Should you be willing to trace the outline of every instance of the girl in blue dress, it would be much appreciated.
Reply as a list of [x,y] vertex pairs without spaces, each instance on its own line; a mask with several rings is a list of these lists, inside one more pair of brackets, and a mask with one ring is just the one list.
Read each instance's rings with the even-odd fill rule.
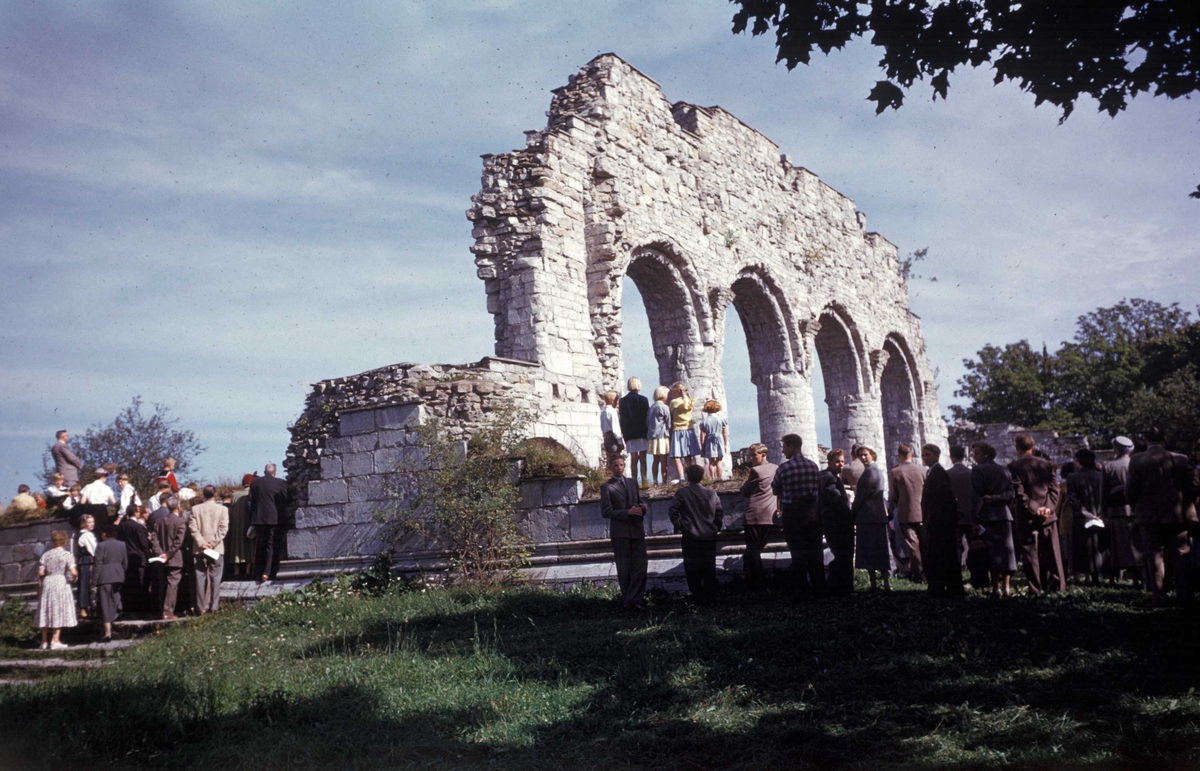
[[714,399],[709,399],[704,405],[702,410],[704,414],[699,423],[701,437],[702,453],[705,460],[706,470],[706,476],[719,481],[722,477],[722,462],[729,441],[727,420],[717,415],[722,409],[720,403]]

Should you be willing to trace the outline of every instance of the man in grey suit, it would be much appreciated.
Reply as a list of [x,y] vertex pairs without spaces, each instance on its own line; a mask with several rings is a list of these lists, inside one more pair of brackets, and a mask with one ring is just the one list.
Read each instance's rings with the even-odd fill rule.
[[950,448],[951,466],[947,469],[958,512],[959,537],[956,543],[961,566],[965,569],[971,537],[974,533],[971,523],[972,479],[971,469],[965,463],[966,450],[960,445],[955,445]]
[[1166,572],[1173,574],[1178,599],[1184,603],[1191,603],[1192,593],[1186,562],[1189,555],[1188,528],[1196,519],[1197,471],[1186,456],[1166,450],[1163,446],[1163,432],[1157,428],[1152,428],[1144,434],[1149,446],[1147,450],[1131,456],[1124,494],[1133,509],[1134,518],[1141,532],[1147,578],[1156,606],[1165,602],[1164,581]]
[[182,577],[183,561],[182,551],[187,531],[187,525],[180,513],[180,499],[173,496],[166,500],[167,514],[159,518],[149,532],[149,538],[152,550],[159,561],[153,563],[156,581],[156,597],[159,603],[160,612],[163,619],[174,619],[178,588]]
[[[192,507],[189,527],[192,537],[195,563],[196,601],[199,614],[218,611],[220,586],[224,565],[224,541],[229,525],[229,512],[225,506],[214,500],[216,493],[215,486],[209,485],[203,489],[204,502]],[[214,552],[218,555],[216,559],[204,552]]]
[[912,447],[900,443],[897,453],[898,464],[889,471],[889,508],[895,513],[908,557],[909,579],[915,583],[924,583],[925,579],[922,561],[922,550],[923,516],[921,503],[926,473],[914,460]]
[[277,469],[275,463],[265,465],[265,474],[252,482],[249,493],[249,520],[256,533],[256,574],[263,583],[275,577],[285,548],[292,497],[288,483],[276,477]]
[[97,587],[97,594],[104,634],[103,642],[111,642],[112,624],[122,611],[122,605],[120,592],[128,566],[128,555],[125,543],[117,538],[117,527],[112,525],[105,525],[101,532],[101,542],[97,545],[94,557],[92,580]]
[[610,521],[610,539],[613,547],[622,608],[642,608],[645,589],[648,564],[644,529],[644,518],[648,506],[640,500],[640,493],[635,481],[624,477],[626,463],[624,456],[616,455],[609,459],[608,467],[612,477],[600,487],[601,516]]
[[67,430],[58,430],[56,434],[56,441],[51,448],[51,454],[56,466],[56,472],[63,475],[63,487],[67,489],[79,482],[79,474],[83,464],[68,446],[69,436]]

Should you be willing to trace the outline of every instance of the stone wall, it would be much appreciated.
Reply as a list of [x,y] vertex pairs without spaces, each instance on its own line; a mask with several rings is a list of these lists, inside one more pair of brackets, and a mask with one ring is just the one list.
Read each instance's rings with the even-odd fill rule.
[[1037,447],[1045,451],[1056,465],[1060,465],[1068,461],[1072,461],[1076,450],[1089,447],[1085,436],[1077,434],[1060,435],[1057,431],[1049,429],[1031,430],[1007,423],[977,424],[964,423],[953,425],[950,429],[950,443],[969,449],[970,445],[975,442],[985,442],[991,444],[997,451],[997,462],[1006,464],[1016,459],[1014,440],[1017,435],[1024,433],[1032,437]]
[[73,530],[65,517],[11,525],[0,529],[0,585],[7,586],[28,584],[35,588],[39,560],[44,551],[52,547],[50,538],[53,531],[60,530],[70,534]]

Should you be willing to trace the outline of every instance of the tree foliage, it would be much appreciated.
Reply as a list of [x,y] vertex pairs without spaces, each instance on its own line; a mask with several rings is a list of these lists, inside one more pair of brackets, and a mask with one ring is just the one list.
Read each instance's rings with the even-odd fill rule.
[[[107,426],[93,425],[81,436],[72,437],[71,447],[83,463],[83,480],[87,479],[96,468],[110,462],[117,464],[119,472],[128,474],[132,485],[143,494],[151,493],[154,480],[168,456],[176,460],[175,474],[181,475],[190,471],[195,460],[206,448],[201,445],[192,431],[178,428],[179,420],[172,416],[168,406],[155,402],[152,414],[144,415],[142,398],[138,394]],[[54,469],[48,450],[43,457],[43,474],[48,485]]]
[[963,361],[967,371],[959,381],[955,395],[969,400],[965,406],[951,406],[953,419],[978,423],[1007,422],[1031,428],[1048,428],[1083,433],[1095,441],[1107,442],[1113,435],[1138,433],[1151,425],[1161,426],[1178,446],[1190,445],[1200,437],[1200,387],[1197,383],[1196,362],[1200,361],[1200,324],[1176,304],[1166,305],[1135,298],[1078,317],[1074,339],[1062,343],[1057,352],[1036,354],[1026,340],[1004,346],[985,345],[974,360]]
[[520,498],[516,482],[520,473],[512,457],[524,436],[529,417],[517,410],[499,410],[465,442],[454,436],[451,425],[440,419],[430,419],[415,429],[417,442],[398,463],[387,485],[394,502],[379,513],[387,525],[387,534],[394,544],[412,548],[414,535],[426,545],[445,550],[459,581],[478,584],[502,583],[527,562],[531,544],[520,529],[514,515]]
[[[774,29],[778,59],[791,70],[798,64],[809,64],[813,51],[828,53],[870,33],[870,43],[884,50],[879,64],[885,75],[869,92],[867,99],[875,103],[877,113],[901,107],[908,90],[918,81],[928,81],[934,98],[947,98],[950,75],[960,66],[992,65],[995,83],[1011,81],[1034,96],[1036,106],[1048,101],[1061,111],[1060,122],[1070,116],[1080,96],[1091,96],[1102,110],[1115,117],[1140,92],[1176,99],[1200,91],[1200,5],[1193,0],[1047,0],[1038,3],[1002,0],[732,0],[739,7],[733,18],[733,32],[763,35]],[[1190,195],[1200,199],[1200,187]]]

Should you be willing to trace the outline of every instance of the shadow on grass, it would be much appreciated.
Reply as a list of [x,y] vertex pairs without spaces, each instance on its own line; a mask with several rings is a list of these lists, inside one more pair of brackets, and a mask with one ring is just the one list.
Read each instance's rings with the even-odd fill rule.
[[[729,594],[716,608],[696,608],[677,598],[661,597],[644,613],[622,613],[599,594],[526,591],[468,595],[431,611],[382,612],[352,629],[310,637],[287,665],[306,668],[347,661],[351,671],[311,689],[281,685],[247,693],[223,681],[150,685],[78,682],[8,694],[0,700],[0,731],[19,729],[24,747],[45,746],[44,767],[102,762],[236,768],[388,767],[402,764],[506,767],[715,768],[788,767],[843,768],[1035,766],[1059,768],[1092,764],[1194,763],[1200,756],[1196,614],[1182,610],[1146,610],[1132,591],[1092,590],[1038,600],[940,602],[918,592],[866,595],[803,605],[782,604],[765,597]],[[422,687],[431,697],[416,703],[399,700],[386,668],[410,663],[412,669],[436,671],[447,662],[473,662],[480,676],[463,694],[439,699],[437,675]],[[536,712],[527,702],[539,693],[565,693],[560,709]],[[72,735],[70,726],[95,726],[87,738]]]

